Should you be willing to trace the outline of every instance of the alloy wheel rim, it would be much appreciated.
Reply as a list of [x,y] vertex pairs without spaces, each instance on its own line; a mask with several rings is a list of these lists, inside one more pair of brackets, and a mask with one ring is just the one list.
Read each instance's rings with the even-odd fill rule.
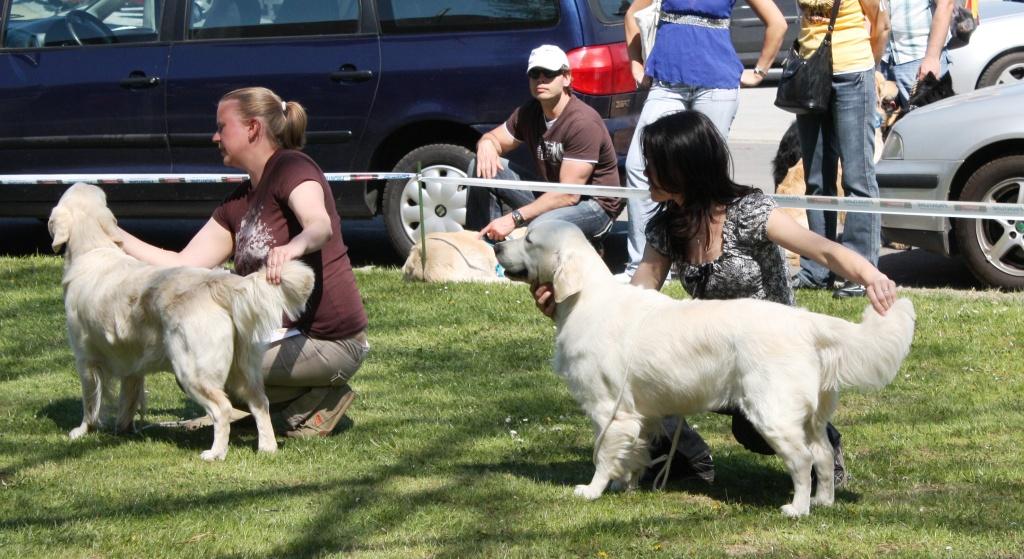
[[1001,72],[996,81],[995,85],[1014,83],[1024,80],[1024,63],[1012,65]]
[[[1024,222],[1019,220],[997,219],[977,219],[975,225],[976,236],[981,249],[987,261],[1000,272],[1017,277],[1024,277]],[[1024,177],[1014,177],[1000,182],[988,191],[982,202],[993,203],[1009,203],[1020,204],[1024,203]]]

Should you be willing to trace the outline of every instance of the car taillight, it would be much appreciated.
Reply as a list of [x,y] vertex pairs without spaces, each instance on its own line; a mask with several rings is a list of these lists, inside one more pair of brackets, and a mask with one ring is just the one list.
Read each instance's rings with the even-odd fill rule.
[[575,91],[591,95],[607,95],[632,92],[637,88],[632,75],[630,61],[625,42],[611,44],[587,46],[572,50],[567,53],[572,71],[572,86]]

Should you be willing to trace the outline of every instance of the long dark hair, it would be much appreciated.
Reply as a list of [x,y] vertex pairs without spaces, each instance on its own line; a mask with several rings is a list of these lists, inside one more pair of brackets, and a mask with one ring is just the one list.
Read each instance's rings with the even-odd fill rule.
[[684,196],[682,206],[670,201],[659,204],[648,225],[649,229],[660,229],[666,233],[668,245],[674,255],[685,255],[687,243],[704,227],[709,226],[714,209],[720,205],[728,205],[756,190],[751,187],[738,184],[732,179],[731,168],[732,162],[727,143],[711,120],[700,112],[689,110],[669,114],[646,126],[642,134],[642,150],[650,178],[656,178],[659,189]]

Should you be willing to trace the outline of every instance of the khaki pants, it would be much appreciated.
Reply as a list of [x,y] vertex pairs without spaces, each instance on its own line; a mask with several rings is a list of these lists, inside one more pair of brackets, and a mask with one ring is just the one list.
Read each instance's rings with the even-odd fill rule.
[[322,340],[310,338],[301,334],[285,338],[270,345],[264,357],[262,368],[267,397],[271,403],[288,401],[308,392],[310,388],[340,386],[347,383],[360,367],[369,351],[365,330],[352,337],[341,340]]

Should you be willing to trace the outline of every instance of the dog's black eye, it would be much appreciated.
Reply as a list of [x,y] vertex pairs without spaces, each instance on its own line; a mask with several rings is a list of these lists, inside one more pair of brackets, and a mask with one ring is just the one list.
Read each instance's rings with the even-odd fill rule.
[[529,234],[524,238],[525,243],[530,244],[532,244],[532,241]]

